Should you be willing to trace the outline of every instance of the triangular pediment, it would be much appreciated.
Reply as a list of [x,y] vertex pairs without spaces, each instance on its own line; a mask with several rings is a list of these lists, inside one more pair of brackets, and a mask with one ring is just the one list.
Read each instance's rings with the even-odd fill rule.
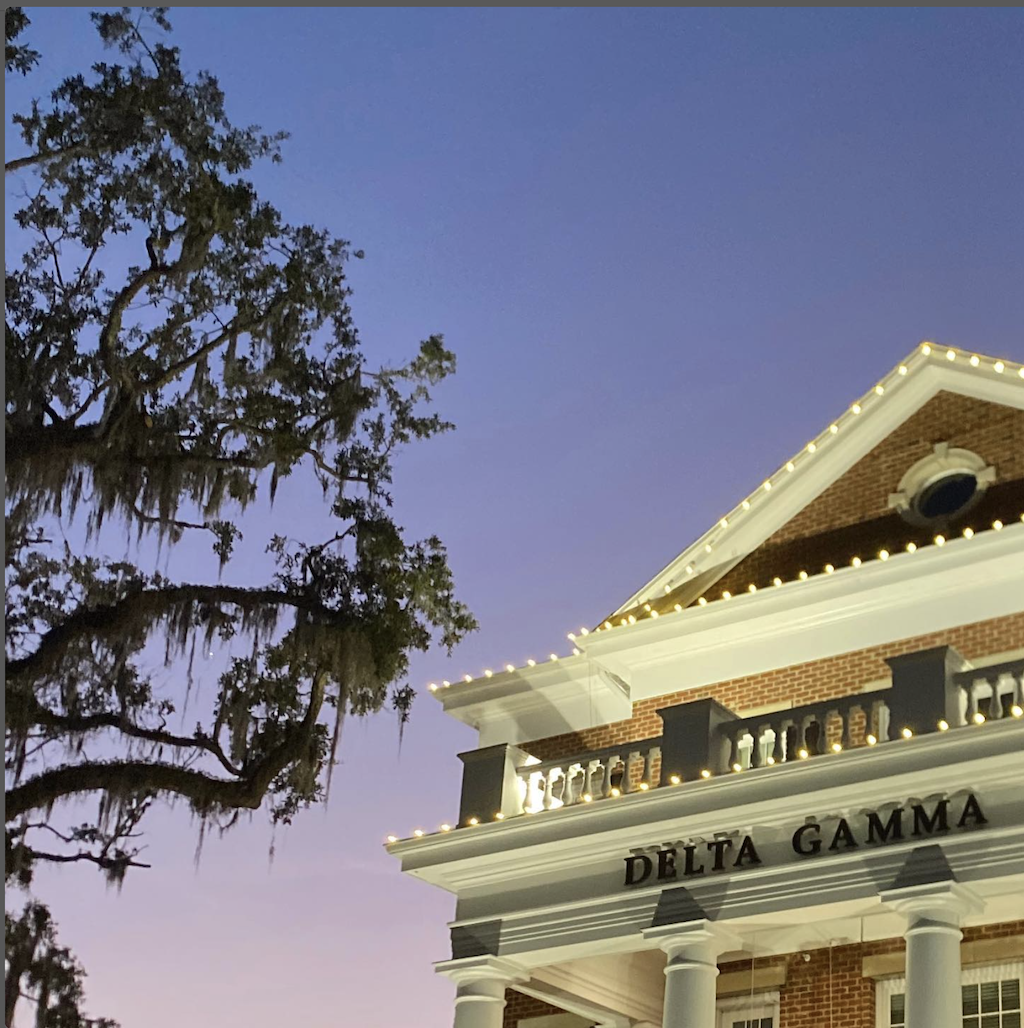
[[881,549],[933,540],[934,526],[911,524],[899,511],[901,486],[909,469],[920,464],[926,477],[928,460],[950,451],[975,453],[983,462],[984,491],[963,518],[951,518],[951,527],[960,531],[975,519],[983,527],[994,519],[1016,519],[1024,507],[1024,369],[1016,362],[924,343],[819,434],[611,615],[613,619],[689,606],[698,601],[761,588],[875,556]]

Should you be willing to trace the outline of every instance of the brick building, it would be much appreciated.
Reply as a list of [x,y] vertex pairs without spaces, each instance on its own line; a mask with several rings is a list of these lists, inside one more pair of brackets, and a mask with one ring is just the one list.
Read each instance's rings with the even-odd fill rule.
[[437,965],[455,984],[455,1028],[629,1028],[1021,1028],[1024,961],[1024,368],[1007,361],[924,343],[612,614],[574,635],[572,655],[436,688],[447,712],[479,730],[479,748],[466,753],[459,824],[388,844],[404,870],[456,895],[451,955]]

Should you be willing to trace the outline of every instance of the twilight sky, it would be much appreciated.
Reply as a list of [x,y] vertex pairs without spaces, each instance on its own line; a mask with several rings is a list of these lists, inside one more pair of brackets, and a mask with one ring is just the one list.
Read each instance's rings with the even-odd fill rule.
[[[259,188],[293,220],[324,224],[367,252],[351,269],[355,315],[371,360],[401,360],[430,332],[442,331],[459,356],[459,374],[438,393],[458,432],[407,451],[395,474],[399,515],[412,537],[436,532],[447,542],[460,591],[482,625],[449,662],[441,651],[415,659],[412,683],[422,689],[400,753],[392,714],[347,726],[329,809],[309,811],[278,838],[272,867],[265,817],[207,844],[195,867],[196,828],[181,808],[152,818],[148,870],[130,874],[119,896],[81,867],[40,875],[38,887],[88,971],[89,1008],[134,1028],[219,1025],[390,1028],[451,1024],[451,988],[430,966],[447,955],[451,897],[401,876],[380,841],[457,816],[461,751],[475,745],[471,730],[442,716],[425,683],[567,650],[566,631],[602,618],[924,338],[1023,359],[1024,17],[1019,10],[564,10],[191,8],[172,11],[175,40],[190,67],[219,75],[234,121],[290,130],[284,165],[258,171]],[[85,10],[32,10],[28,42],[43,52],[43,68],[7,89],[7,115],[94,56]],[[259,543],[277,526],[314,535],[327,519],[317,493],[301,486],[253,525]],[[173,569],[187,578],[206,572],[206,551],[197,548]]]

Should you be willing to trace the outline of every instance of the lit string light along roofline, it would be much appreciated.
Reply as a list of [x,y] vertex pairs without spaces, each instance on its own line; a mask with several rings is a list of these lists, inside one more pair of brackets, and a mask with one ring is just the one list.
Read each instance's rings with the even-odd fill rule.
[[[1024,384],[1024,364],[924,341],[904,360],[798,453],[763,481],[762,485],[718,521],[675,560],[670,567],[687,560],[679,581],[670,580],[661,587],[665,595],[701,571],[702,558],[713,554],[724,533],[734,528],[739,519],[757,506],[756,501],[803,467],[853,420],[870,411],[871,406],[922,367],[959,363],[983,373],[1018,379]],[[650,619],[677,614],[721,600],[730,601],[734,596],[728,590],[718,597],[701,596],[685,605],[676,603],[673,610],[659,612],[652,606],[650,589],[662,581],[664,570],[613,617],[594,630],[599,633],[627,627]],[[820,572],[801,571],[793,581],[804,581],[837,571],[837,565],[826,564]],[[858,567],[875,559],[888,560],[890,552],[882,549],[875,558],[854,556],[849,566]],[[572,657],[579,657],[582,653],[575,644],[578,637],[590,634],[585,627],[567,634],[573,644]],[[463,675],[464,683],[472,683],[502,675],[487,668],[480,676]],[[538,666],[538,661],[531,658],[520,666],[505,664],[505,671],[509,674]],[[769,586],[747,585],[747,593],[787,584],[777,575]],[[452,684],[445,681],[441,685],[430,683],[428,689],[436,694]],[[947,540],[938,535],[933,542],[940,547]],[[911,542],[904,551],[912,553],[919,547]],[[559,661],[559,656],[551,652],[547,662]],[[965,535],[970,539],[976,530],[968,529]]]

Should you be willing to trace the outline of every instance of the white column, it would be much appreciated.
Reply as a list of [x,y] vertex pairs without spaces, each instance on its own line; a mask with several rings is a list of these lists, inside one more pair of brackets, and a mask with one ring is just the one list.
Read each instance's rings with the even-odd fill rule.
[[453,980],[456,986],[454,1028],[502,1028],[506,988],[526,977],[519,967],[506,960],[496,957],[477,957],[450,961],[437,966],[438,972]]
[[962,1028],[960,929],[961,918],[969,911],[981,908],[981,901],[973,891],[953,881],[944,881],[883,892],[882,899],[907,918],[906,938],[906,1028]]
[[705,919],[684,924],[674,925],[644,930],[645,937],[658,939],[660,946],[667,954],[663,1023],[663,1028],[715,1028],[716,1014],[716,980],[718,975],[717,956],[725,947],[722,932]]

